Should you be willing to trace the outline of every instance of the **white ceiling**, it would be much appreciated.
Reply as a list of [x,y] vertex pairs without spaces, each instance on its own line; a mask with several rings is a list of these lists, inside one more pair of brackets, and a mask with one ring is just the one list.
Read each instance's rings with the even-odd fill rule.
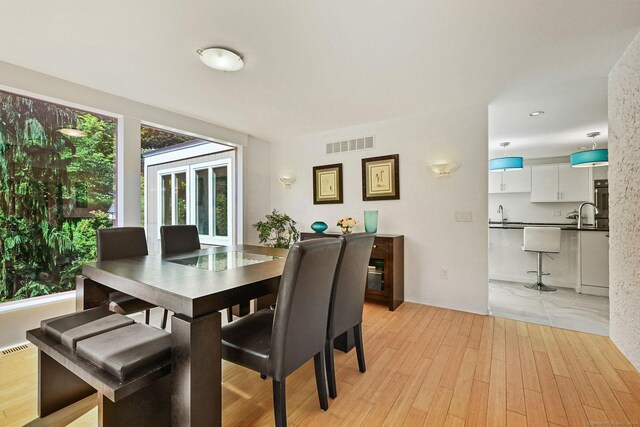
[[[606,75],[640,28],[640,1],[602,0],[404,0],[398,3],[385,0],[315,1],[253,0],[231,1],[209,0],[123,0],[99,1],[1,0],[0,60],[269,139],[274,139],[479,102],[491,103],[491,111],[501,120],[491,124],[491,142],[508,137],[518,144],[539,143],[532,135],[545,135],[546,140],[566,141],[564,124],[578,135],[604,123],[603,105]],[[246,56],[246,69],[236,73],[221,73],[202,66],[194,50],[214,45],[229,46]],[[531,108],[549,111],[535,125],[524,116]],[[589,102],[573,103],[562,95],[569,88],[567,94]]]

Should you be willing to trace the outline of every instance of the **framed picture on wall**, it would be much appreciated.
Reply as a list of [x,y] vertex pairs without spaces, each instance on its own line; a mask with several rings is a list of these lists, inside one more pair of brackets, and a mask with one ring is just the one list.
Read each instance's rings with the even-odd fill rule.
[[342,165],[341,163],[339,164],[317,166],[313,167],[313,192],[314,204],[339,204],[343,203]]
[[364,201],[383,200],[396,200],[400,198],[399,161],[399,154],[376,157],[362,159],[362,189]]

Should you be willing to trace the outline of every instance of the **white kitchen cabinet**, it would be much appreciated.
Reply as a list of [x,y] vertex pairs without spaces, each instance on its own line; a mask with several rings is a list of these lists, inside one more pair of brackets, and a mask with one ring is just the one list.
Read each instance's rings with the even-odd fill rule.
[[526,166],[521,170],[497,172],[490,172],[489,179],[489,193],[512,193],[531,192],[531,166]]
[[559,172],[557,163],[552,165],[536,165],[532,166],[531,200],[531,202],[558,202],[558,176]]
[[582,293],[595,295],[608,296],[609,282],[609,240],[607,231],[580,231],[580,266],[581,275]]
[[532,166],[531,177],[531,202],[579,202],[591,200],[590,191],[590,187],[591,173],[590,168],[571,168],[569,164],[552,164],[550,165],[536,165]]
[[565,202],[583,202],[591,200],[590,189],[590,176],[591,168],[573,168],[568,164],[562,164],[557,166],[559,170],[558,187],[560,201]]

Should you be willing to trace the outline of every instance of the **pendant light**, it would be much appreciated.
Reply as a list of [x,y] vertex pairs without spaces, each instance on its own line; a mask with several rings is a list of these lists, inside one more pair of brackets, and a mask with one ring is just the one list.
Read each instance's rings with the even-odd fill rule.
[[608,166],[608,149],[597,149],[597,145],[595,138],[600,135],[600,132],[592,132],[587,134],[587,137],[592,138],[592,142],[593,146],[591,150],[581,151],[570,154],[570,161],[571,167],[591,167]]
[[510,144],[510,142],[504,142],[499,145],[504,148],[504,152],[503,157],[496,158],[490,159],[489,166],[490,171],[495,172],[499,172],[515,170],[523,170],[523,157],[507,157],[507,148]]

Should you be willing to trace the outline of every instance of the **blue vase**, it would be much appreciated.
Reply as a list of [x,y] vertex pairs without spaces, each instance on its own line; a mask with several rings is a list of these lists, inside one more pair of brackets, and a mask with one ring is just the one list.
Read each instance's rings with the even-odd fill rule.
[[324,222],[320,221],[316,221],[311,225],[311,229],[316,233],[323,233],[326,229],[327,231],[328,225]]
[[364,213],[365,231],[369,233],[376,233],[377,231],[378,215],[378,211],[376,210],[374,211],[364,211]]

